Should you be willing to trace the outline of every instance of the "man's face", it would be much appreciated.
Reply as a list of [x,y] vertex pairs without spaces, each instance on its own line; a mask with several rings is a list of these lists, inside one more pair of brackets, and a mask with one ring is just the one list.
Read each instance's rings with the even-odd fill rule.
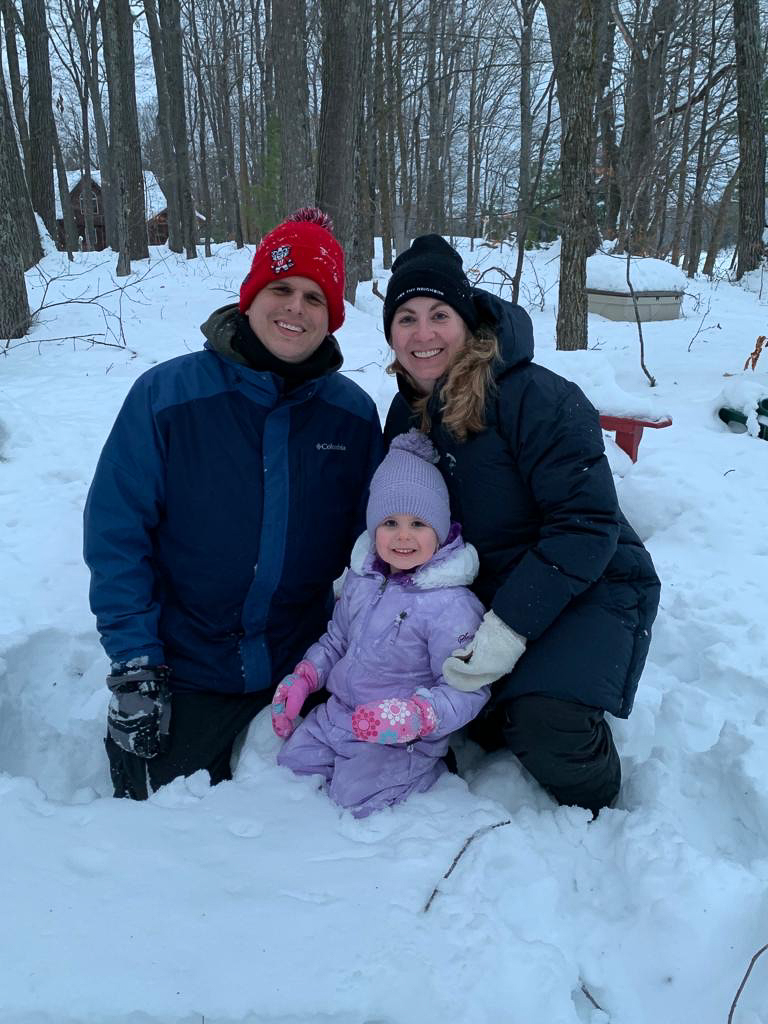
[[298,363],[305,361],[315,352],[328,333],[328,316],[327,303],[322,289],[313,281],[303,276],[290,276],[273,280],[256,295],[247,312],[247,317],[251,328],[268,351],[285,362]]

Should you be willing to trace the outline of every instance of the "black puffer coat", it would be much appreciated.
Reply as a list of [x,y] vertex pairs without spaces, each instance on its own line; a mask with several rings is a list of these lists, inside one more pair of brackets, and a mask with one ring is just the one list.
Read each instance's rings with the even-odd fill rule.
[[[486,404],[486,430],[459,443],[442,427],[436,388],[430,407],[432,439],[440,453],[440,467],[449,488],[453,517],[462,524],[465,539],[478,549],[481,569],[474,588],[482,602],[529,642],[526,651],[512,673],[493,685],[495,704],[519,695],[539,693],[600,707],[621,718],[629,715],[649,646],[651,628],[658,606],[660,586],[651,558],[619,508],[596,411],[577,386],[534,362],[531,320],[522,308],[477,289],[474,297],[483,318],[495,328],[503,357],[495,374],[496,388]],[[385,441],[414,425],[408,386],[403,380],[386,418]]]

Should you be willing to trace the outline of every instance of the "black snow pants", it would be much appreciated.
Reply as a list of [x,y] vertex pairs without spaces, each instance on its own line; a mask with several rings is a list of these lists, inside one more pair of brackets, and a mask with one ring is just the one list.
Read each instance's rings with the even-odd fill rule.
[[201,769],[209,771],[212,786],[231,778],[231,760],[234,742],[259,711],[271,702],[273,690],[270,688],[250,694],[238,695],[186,692],[172,693],[172,702],[169,749],[153,759],[144,759],[122,749],[108,735],[105,740],[115,797],[125,797],[137,800],[147,799],[150,786],[153,791],[180,776],[188,776]]
[[489,751],[506,747],[515,754],[525,768],[562,805],[574,805],[586,808],[596,815],[601,808],[611,805],[618,794],[621,781],[621,767],[611,732],[601,709],[542,695],[527,695],[518,697],[492,707],[473,721],[468,730],[469,737]]

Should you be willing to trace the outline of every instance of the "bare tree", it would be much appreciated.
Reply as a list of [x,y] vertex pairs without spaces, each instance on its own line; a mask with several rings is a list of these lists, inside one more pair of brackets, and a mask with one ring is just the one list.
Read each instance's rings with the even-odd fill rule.
[[588,344],[586,278],[586,262],[593,221],[589,207],[591,191],[593,140],[593,111],[595,91],[596,30],[594,0],[579,0],[575,4],[567,0],[543,0],[551,38],[561,40],[562,47],[556,60],[557,91],[561,114],[562,239],[556,341],[557,349],[585,349]]
[[104,41],[110,111],[110,126],[117,199],[119,248],[116,275],[123,276],[130,274],[130,260],[148,258],[144,189],[141,162],[135,88],[135,73],[132,18],[129,0],[105,0],[104,17]]
[[167,204],[168,244],[170,251],[179,253],[182,251],[182,225],[179,183],[176,170],[172,139],[169,89],[169,85],[163,36],[158,15],[156,0],[144,0],[144,10],[148,31],[157,92],[157,134],[159,138],[162,169],[160,177]]
[[30,314],[24,276],[25,255],[17,219],[17,202],[14,191],[17,186],[20,163],[4,80],[0,73],[0,279],[2,283],[0,290],[0,339],[21,337],[29,326]]
[[28,269],[40,260],[43,254],[40,238],[16,141],[16,137],[1,66],[0,67],[0,163],[5,183],[2,202],[14,226],[13,245],[21,262],[22,270]]
[[652,169],[655,157],[656,123],[654,118],[664,86],[664,71],[669,37],[674,25],[676,0],[659,0],[648,14],[648,22],[637,29],[634,38],[629,32],[614,1],[614,15],[632,55],[625,99],[625,127],[622,135],[620,151],[622,209],[621,242],[623,247],[635,253],[646,253],[649,245],[647,231],[651,216],[651,197]]
[[740,169],[739,176],[739,228],[737,250],[737,278],[760,265],[764,250],[762,239],[765,217],[765,142],[761,92],[763,85],[763,65],[757,0],[734,0],[733,7],[737,73]]
[[[92,250],[96,244],[94,221],[90,135],[89,103],[90,93],[88,83],[90,68],[87,45],[85,40],[86,32],[87,9],[81,0],[59,0],[59,22],[51,31],[51,42],[60,63],[69,76],[76,91],[79,105],[82,147],[81,168],[83,175],[82,195],[85,235],[82,241],[85,249]],[[57,136],[56,141],[56,162],[59,185],[61,191],[64,168]],[[74,230],[74,223],[68,224],[69,201],[62,196],[62,207],[65,217],[65,233]]]
[[278,0],[272,7],[272,28],[270,38],[274,70],[274,103],[279,128],[280,146],[281,215],[287,215],[302,206],[311,205],[315,189],[315,177],[311,150],[307,61],[307,33],[306,0]]
[[353,302],[357,284],[358,206],[357,172],[359,167],[362,129],[365,60],[370,40],[370,5],[364,0],[322,0],[323,28],[323,82],[318,151],[317,204],[332,216],[337,237],[344,250],[347,269],[346,298]]
[[173,166],[179,203],[179,212],[181,224],[181,235],[187,259],[192,259],[197,256],[195,211],[191,187],[189,153],[184,95],[184,84],[181,33],[181,20],[179,0],[159,0],[159,8],[168,91],[170,127],[173,157]]
[[12,0],[0,0],[0,7],[3,17],[6,46],[6,55],[8,66],[13,107],[22,151],[24,167],[29,168],[31,158],[29,132],[27,123],[17,44],[16,39],[17,29],[24,30]]
[[68,255],[69,261],[73,260],[73,251],[78,248],[78,238],[70,196],[68,181],[61,149],[56,131],[54,130],[53,137],[55,166],[61,211],[61,219],[63,226],[63,235],[64,247]]
[[23,0],[24,34],[27,62],[29,93],[29,114],[30,160],[27,168],[29,189],[34,209],[39,213],[49,233],[55,237],[56,225],[54,195],[54,130],[52,88],[48,47],[48,32],[46,20],[45,0]]

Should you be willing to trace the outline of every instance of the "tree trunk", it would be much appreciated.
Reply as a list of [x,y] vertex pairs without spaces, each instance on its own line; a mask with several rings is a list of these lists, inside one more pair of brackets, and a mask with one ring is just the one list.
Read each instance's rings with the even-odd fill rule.
[[519,293],[530,213],[531,197],[531,164],[533,127],[531,109],[531,52],[534,14],[538,5],[538,0],[522,0],[520,7],[521,24],[520,29],[520,144],[518,186],[518,204],[515,228],[517,252],[516,265],[512,283],[512,302],[518,303]]
[[390,268],[392,264],[392,214],[394,180],[390,175],[390,169],[393,165],[394,135],[393,120],[390,102],[391,97],[387,95],[385,85],[384,54],[384,27],[383,4],[389,0],[376,0],[375,9],[376,27],[374,70],[374,80],[375,110],[378,138],[378,151],[377,170],[380,226],[382,241],[382,264],[384,268]]
[[41,216],[48,232],[55,238],[56,230],[54,191],[54,160],[52,88],[48,46],[48,34],[44,0],[23,0],[24,29],[29,91],[29,126],[30,140],[29,189],[33,207]]
[[599,163],[600,191],[602,202],[602,215],[599,226],[603,237],[615,240],[621,200],[619,188],[619,154],[616,140],[614,99],[610,87],[615,55],[615,23],[609,16],[607,0],[602,0],[598,9],[598,62],[596,84],[596,131],[600,136],[601,150]]
[[702,270],[704,274],[711,278],[714,272],[715,261],[721,246],[727,215],[733,199],[733,195],[738,182],[739,172],[738,166],[728,182],[719,203],[716,217],[710,239],[706,258]]
[[579,0],[575,13],[569,0],[544,0],[551,39],[565,28],[567,18],[571,25],[567,49],[563,48],[557,66],[557,87],[561,113],[561,166],[562,188],[561,201],[562,235],[556,345],[559,350],[586,349],[588,343],[586,277],[586,258],[592,223],[589,210],[590,197],[596,47],[596,20],[593,0]]
[[703,200],[706,175],[705,168],[705,154],[708,119],[708,106],[706,102],[702,112],[702,119],[701,132],[697,149],[696,175],[691,203],[691,215],[687,250],[684,263],[684,267],[689,278],[694,278],[699,268],[702,245],[703,219]]
[[169,119],[181,232],[181,241],[188,260],[197,257],[196,238],[197,231],[194,201],[192,196],[188,138],[184,97],[184,86],[181,27],[181,17],[179,0],[159,0],[159,13],[165,61],[169,106]]
[[686,208],[686,196],[688,176],[688,162],[690,150],[690,129],[698,50],[698,24],[695,16],[691,21],[691,51],[687,87],[689,100],[683,114],[683,123],[676,205],[670,257],[672,263],[677,266],[681,259],[682,240]]
[[330,214],[334,223],[335,233],[344,251],[347,270],[346,299],[354,302],[357,283],[357,246],[359,242],[357,182],[362,138],[363,102],[365,74],[365,56],[370,38],[370,5],[364,0],[320,0],[323,19],[323,58],[322,93],[318,153],[317,205]]
[[29,172],[31,156],[29,132],[26,118],[23,91],[16,40],[16,14],[12,4],[13,0],[0,0],[0,8],[3,14],[6,48],[6,54],[9,72],[12,101],[22,149],[23,162],[27,173]]
[[371,61],[367,60],[365,72],[364,105],[365,115],[361,121],[360,158],[358,181],[358,236],[356,266],[357,282],[372,280],[372,267],[374,256],[374,248],[376,197],[374,181],[376,174],[377,154],[375,124],[372,107],[373,86]]
[[276,0],[272,8],[272,28],[270,38],[274,69],[274,101],[279,127],[280,149],[281,217],[289,215],[302,206],[312,205],[315,187],[310,137],[309,96],[307,65],[307,45],[306,0]]
[[117,195],[113,163],[101,101],[99,66],[98,21],[100,18],[103,32],[105,23],[103,4],[99,6],[99,14],[95,9],[93,0],[87,0],[90,34],[88,41],[90,50],[87,63],[89,67],[88,84],[97,142],[97,152],[99,164],[106,238],[108,246],[114,251],[118,251],[119,246],[117,216]]
[[54,128],[53,141],[56,173],[64,232],[64,246],[70,261],[73,261],[73,252],[79,249],[79,242],[70,197],[65,167],[57,134]]
[[173,252],[178,253],[182,252],[182,239],[179,185],[172,142],[167,66],[160,23],[155,0],[144,0],[144,11],[149,33],[151,52],[155,78],[158,105],[157,122],[162,164],[162,175],[161,182],[167,205],[168,247]]
[[105,61],[109,94],[113,163],[116,179],[119,251],[116,274],[121,277],[130,274],[130,260],[148,258],[145,203],[136,103],[133,40],[133,29],[129,0],[105,0]]
[[649,246],[648,231],[651,213],[651,182],[654,172],[656,134],[654,116],[664,83],[663,71],[666,49],[675,14],[675,0],[658,0],[647,23],[636,35],[632,43],[632,56],[625,108],[625,128],[621,141],[622,195],[623,247],[633,253],[647,254]]
[[754,0],[734,0],[733,9],[736,51],[740,169],[739,176],[739,223],[737,249],[737,279],[759,266],[764,250],[762,238],[765,219],[765,146],[761,91],[763,80],[758,1]]
[[96,243],[96,236],[94,220],[90,141],[88,111],[89,107],[87,87],[81,95],[81,111],[83,138],[83,183],[82,190],[85,204],[84,215],[85,236],[84,241],[84,249],[89,250],[95,249]]
[[202,95],[202,79],[198,78],[198,98],[200,110],[200,126],[199,130],[200,150],[200,183],[203,207],[203,214],[206,218],[205,231],[205,257],[211,257],[211,234],[212,206],[208,175],[207,152],[207,132],[205,108]]
[[0,339],[9,339],[23,336],[29,326],[30,314],[24,276],[25,253],[19,228],[22,224],[18,219],[16,190],[18,186],[18,176],[21,165],[16,144],[4,79],[0,73],[0,279],[2,283],[0,290]]
[[445,84],[442,74],[442,38],[438,36],[438,26],[445,12],[445,6],[442,0],[429,0],[426,30],[426,84],[429,114],[426,150],[426,165],[422,188],[419,189],[420,229],[442,234],[445,228],[445,192],[444,169],[441,164],[442,141],[447,127],[444,115],[444,96]]
[[[10,107],[0,64],[0,166],[5,183],[1,205],[7,208],[14,228],[13,243],[16,248],[15,254],[21,259],[22,271],[28,269],[39,261],[43,254],[38,227],[34,214],[20,157],[18,152]],[[4,289],[0,288],[0,303]]]

